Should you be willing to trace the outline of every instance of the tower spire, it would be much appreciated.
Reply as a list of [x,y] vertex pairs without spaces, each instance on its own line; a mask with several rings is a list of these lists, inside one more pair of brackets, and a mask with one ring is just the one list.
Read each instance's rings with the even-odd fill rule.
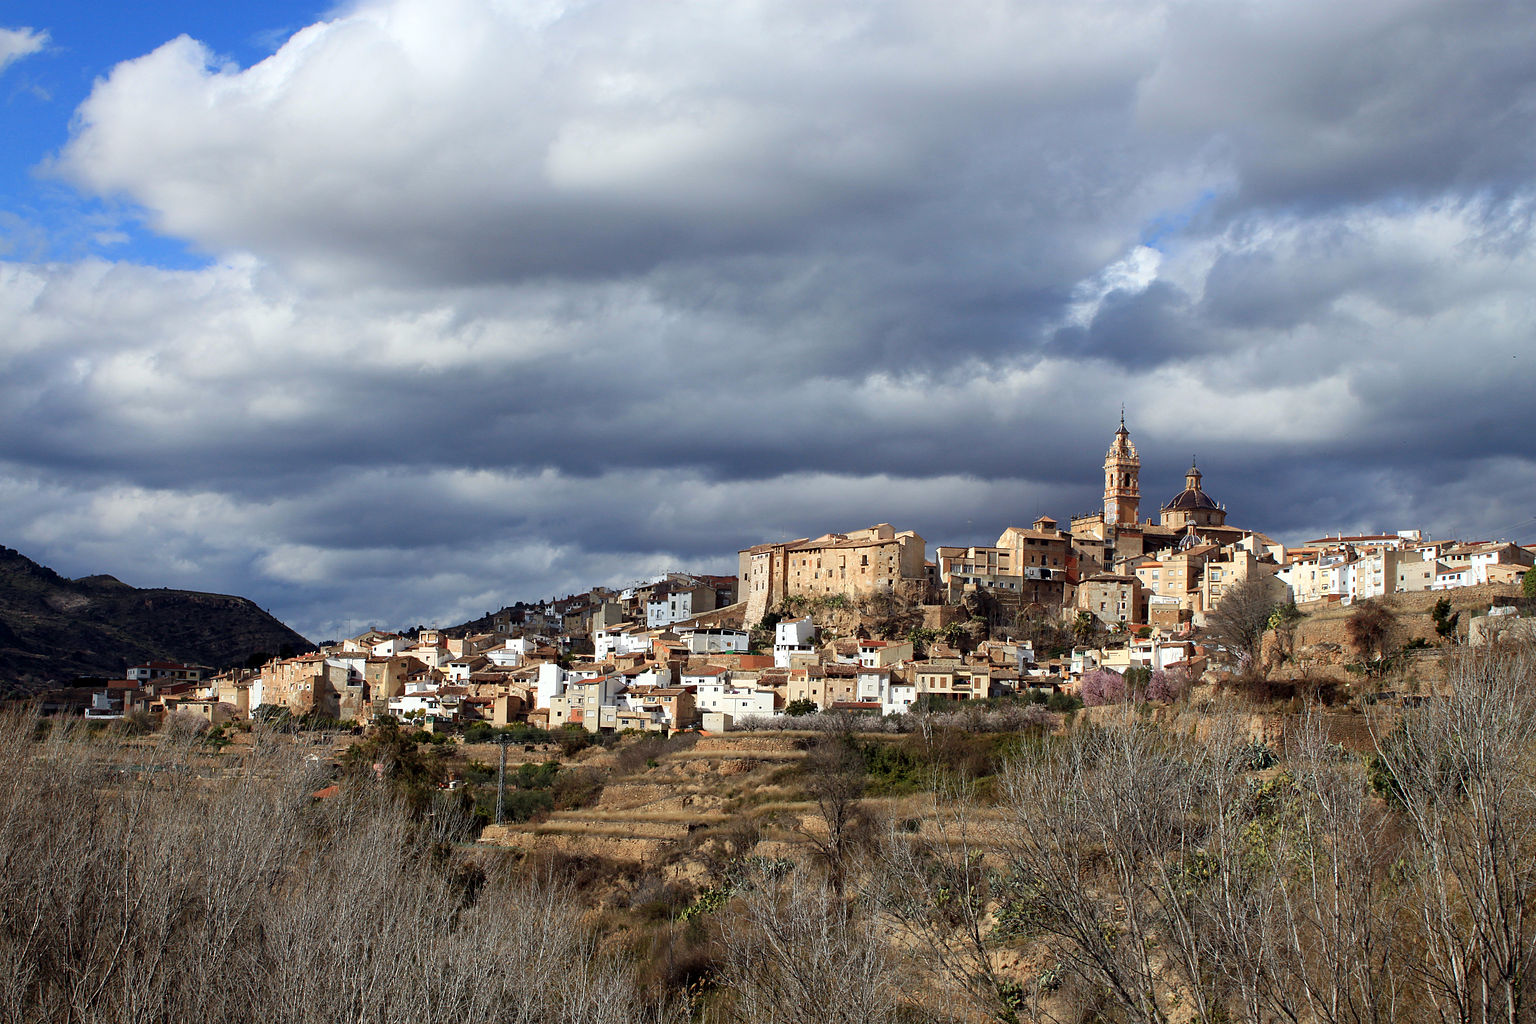
[[1106,525],[1117,524],[1134,525],[1137,519],[1139,500],[1139,459],[1124,422],[1124,408],[1122,404],[1120,424],[1104,464],[1105,480],[1103,521]]

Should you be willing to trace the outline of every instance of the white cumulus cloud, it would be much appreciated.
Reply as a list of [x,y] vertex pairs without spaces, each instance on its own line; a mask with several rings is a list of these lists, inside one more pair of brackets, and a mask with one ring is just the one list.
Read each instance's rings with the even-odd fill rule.
[[[0,526],[62,570],[247,593],[318,635],[361,621],[453,621],[508,601],[684,566],[728,572],[741,545],[891,520],[939,542],[982,542],[1043,512],[1062,518],[1096,504],[1100,461],[1122,401],[1144,462],[1144,493],[1176,492],[1192,449],[1236,522],[1286,536],[1327,525],[1497,532],[1511,507],[1536,499],[1526,440],[1536,428],[1536,251],[1531,18],[1496,0],[1371,0],[1363,4],[1125,0],[1089,4],[828,0],[573,4],[364,0],[296,33],[264,62],[239,68],[186,36],[109,70],[93,89],[52,169],[89,194],[124,198],[156,227],[210,254],[205,268],[172,271],[122,260],[0,264]],[[1465,511],[1461,493],[1504,495]]]

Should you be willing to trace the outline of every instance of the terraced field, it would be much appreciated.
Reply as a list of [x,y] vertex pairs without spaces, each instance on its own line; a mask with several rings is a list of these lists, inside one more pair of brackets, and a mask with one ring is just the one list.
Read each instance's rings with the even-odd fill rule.
[[581,764],[610,773],[597,803],[580,809],[553,812],[542,821],[486,827],[481,839],[482,844],[515,847],[528,851],[582,852],[622,860],[651,862],[664,855],[668,847],[708,829],[735,827],[774,820],[784,812],[805,813],[809,806],[799,802],[801,787],[792,769],[805,759],[804,738],[791,735],[757,736],[731,734],[701,737],[693,748],[662,754],[652,765],[625,774],[617,768],[613,754],[602,754]]
[[[793,855],[825,827],[815,803],[808,797],[804,747],[811,734],[732,734],[702,737],[693,748],[661,755],[653,765],[625,773],[617,769],[615,756],[607,752],[580,763],[584,766],[612,772],[595,804],[577,810],[555,811],[541,821],[486,827],[480,844],[536,852],[595,856],[646,866],[677,859],[675,855],[715,840],[737,844],[738,851],[773,857]],[[923,794],[867,797],[861,803],[876,819],[896,824],[899,834],[951,845],[998,846],[1017,825],[1004,807],[970,807],[963,823],[953,816],[954,804]],[[892,738],[884,735],[868,737],[881,742]]]

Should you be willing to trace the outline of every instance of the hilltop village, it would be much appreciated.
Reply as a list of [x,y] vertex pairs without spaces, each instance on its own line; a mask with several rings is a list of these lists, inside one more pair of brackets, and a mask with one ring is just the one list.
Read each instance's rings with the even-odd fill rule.
[[745,548],[735,577],[672,573],[622,589],[598,588],[562,599],[515,605],[454,630],[368,631],[300,655],[218,674],[196,666],[154,662],[129,668],[124,679],[49,694],[48,709],[113,720],[139,711],[191,713],[214,723],[277,714],[362,723],[386,715],[434,729],[478,722],[598,731],[726,729],[749,718],[833,709],[893,714],[946,701],[1076,692],[1088,671],[1176,672],[1188,680],[1241,667],[1246,654],[1211,638],[1203,627],[1227,595],[1241,588],[1272,606],[1312,610],[1399,593],[1518,584],[1536,561],[1536,547],[1505,542],[1432,540],[1413,529],[1385,535],[1323,537],[1289,548],[1258,530],[1233,524],[1194,463],[1155,517],[1142,518],[1140,457],[1122,418],[1103,461],[1103,508],[1063,523],[1047,516],[1003,529],[994,546],[929,548],[923,536],[885,524]]

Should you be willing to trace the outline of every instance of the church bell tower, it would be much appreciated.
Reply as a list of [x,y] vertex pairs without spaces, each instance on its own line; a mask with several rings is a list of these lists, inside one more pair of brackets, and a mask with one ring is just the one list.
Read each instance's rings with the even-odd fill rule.
[[1139,503],[1139,458],[1125,425],[1122,411],[1120,424],[1104,463],[1105,480],[1103,521],[1107,525],[1136,525]]

